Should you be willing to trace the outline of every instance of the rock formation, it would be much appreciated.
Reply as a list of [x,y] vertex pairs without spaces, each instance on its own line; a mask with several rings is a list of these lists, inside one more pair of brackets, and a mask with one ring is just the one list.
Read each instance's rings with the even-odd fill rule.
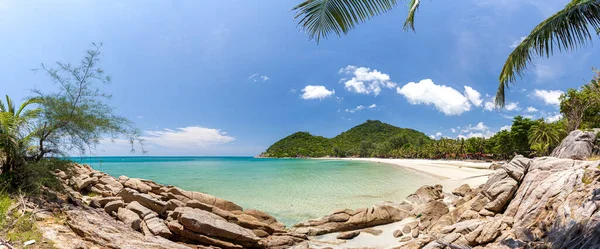
[[[501,164],[484,185],[473,188],[467,185],[445,192],[440,185],[422,187],[399,203],[384,203],[356,210],[342,209],[320,218],[301,222],[288,229],[269,214],[256,210],[244,210],[235,203],[202,193],[183,190],[172,186],[165,186],[147,180],[124,177],[115,178],[82,165],[75,165],[73,177],[61,171],[56,175],[66,183],[68,192],[75,200],[82,200],[90,206],[73,207],[66,211],[68,226],[79,236],[102,247],[117,248],[323,248],[331,247],[344,248],[344,244],[365,236],[385,236],[396,241],[395,248],[600,248],[600,242],[600,192],[600,161],[582,161],[591,155],[595,133],[575,131],[570,134],[553,153],[553,157],[529,158],[517,155],[508,163]],[[393,225],[400,224],[391,232],[383,232],[375,226]],[[330,236],[334,241],[318,240]],[[97,197],[84,196],[94,192]]]

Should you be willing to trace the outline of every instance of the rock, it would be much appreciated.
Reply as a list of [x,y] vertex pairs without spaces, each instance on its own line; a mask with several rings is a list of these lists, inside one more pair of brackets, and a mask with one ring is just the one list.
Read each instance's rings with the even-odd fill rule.
[[426,204],[424,209],[422,213],[421,212],[420,222],[423,227],[427,228],[432,225],[441,217],[449,212],[449,209],[443,201],[431,201]]
[[143,206],[139,203],[135,201],[133,201],[126,206],[126,208],[132,211],[137,214],[140,218],[143,218],[147,216],[148,215],[153,214],[157,215],[153,211]]
[[[557,211],[568,210],[576,207],[570,207],[568,201],[565,207],[560,209],[550,206],[554,203],[562,203],[566,201],[568,196],[572,193],[579,187],[584,187],[582,180],[586,169],[593,170],[598,170],[599,161],[592,162],[567,159],[561,159],[550,157],[535,158],[530,166],[528,171],[523,180],[519,189],[505,211],[505,215],[514,217],[515,225],[519,227],[528,228],[537,223],[550,212],[557,209]],[[571,216],[570,211],[565,211],[565,216]]]
[[143,206],[148,208],[157,213],[161,213],[164,209],[167,204],[166,202],[159,200],[154,198],[148,194],[140,193],[135,190],[129,189],[124,187],[118,194],[119,197],[122,197],[125,202],[134,202],[134,201],[139,203]]
[[168,228],[173,232],[186,239],[204,244],[219,247],[217,248],[234,249],[239,249],[243,248],[243,246],[213,238],[187,230],[182,225],[175,221],[172,221],[167,223]]
[[257,236],[262,238],[270,236],[268,235],[270,234],[266,232],[266,231],[258,229],[255,229],[251,231]]
[[360,231],[351,231],[349,232],[345,232],[341,233],[335,237],[338,239],[341,239],[346,240],[351,239],[358,236],[360,233]]
[[183,225],[187,229],[196,233],[202,234],[213,237],[217,237],[244,246],[254,246],[260,239],[250,230],[244,228],[236,224],[231,223],[219,216],[203,210],[186,207],[180,207],[175,209],[175,214],[178,218],[179,223]]
[[419,230],[417,229],[413,229],[411,233],[411,235],[413,238],[417,238],[419,235]]
[[172,200],[167,201],[165,206],[163,210],[160,212],[161,214],[166,212],[167,211],[171,211],[178,207],[184,207],[185,205],[186,204],[176,199],[172,199]]
[[[233,217],[235,217],[232,222],[236,223],[241,226],[252,230],[259,229],[264,231],[270,234],[274,233],[275,231],[272,227],[267,224],[261,222],[257,219],[254,217],[244,213],[243,213]],[[228,220],[227,217],[220,216]]]
[[144,218],[144,220],[150,232],[154,235],[160,236],[165,238],[169,238],[173,235],[163,221],[157,217],[152,215],[149,215]]
[[128,209],[124,208],[119,208],[117,212],[117,215],[118,219],[122,221],[127,225],[137,231],[139,231],[141,227],[141,225],[142,219],[134,212]]
[[362,229],[359,231],[366,233],[373,234],[371,235],[377,236],[384,232],[383,231],[378,229],[370,228],[364,228],[366,229]]
[[396,238],[403,236],[404,232],[403,234],[402,230],[398,230],[400,229],[396,230],[393,232],[393,236]]
[[[473,210],[466,210],[466,211],[462,213],[458,221],[462,221],[466,220],[477,219],[481,217],[479,213]],[[483,211],[482,209],[481,211]]]
[[407,242],[413,239],[411,236],[406,236],[402,237],[399,241],[400,242]]
[[104,197],[102,198],[98,198],[98,200],[97,200],[100,206],[100,207],[104,207],[107,203],[114,201],[120,200],[120,201],[124,200],[120,197]]
[[439,200],[443,198],[442,186],[441,185],[431,186],[426,186],[428,185],[420,187],[414,194],[409,195],[406,199],[409,202],[414,205],[424,204],[429,202],[430,201]]
[[552,157],[573,159],[576,160],[584,160],[591,156],[594,147],[594,143],[596,139],[596,134],[593,132],[587,132],[576,130],[570,133],[560,144],[559,146],[555,148],[551,154]]
[[455,196],[456,195],[463,197],[472,190],[468,184],[464,184],[459,187],[452,192]]
[[254,217],[261,222],[269,225],[275,229],[276,230],[284,230],[286,226],[282,223],[277,221],[276,218],[268,214],[268,213],[257,210],[252,209],[248,209],[243,211],[243,213],[250,215]]
[[476,211],[480,211],[484,208],[492,212],[497,213],[503,211],[510,201],[517,190],[522,179],[525,173],[528,170],[531,160],[521,156],[517,156],[507,164],[504,164],[502,168],[497,170],[488,180],[471,206]]
[[205,204],[211,205],[227,211],[232,211],[237,210],[242,211],[243,209],[238,205],[232,202],[206,194],[198,192],[188,191],[183,190],[176,187],[169,187],[166,191],[171,194],[175,198],[185,203],[190,200],[195,200]]
[[405,234],[409,234],[411,231],[412,230],[410,226],[406,225],[402,228],[402,233]]
[[112,212],[117,212],[119,208],[123,208],[125,206],[123,201],[121,200],[113,200],[115,201],[108,202],[104,207],[105,212],[112,215],[114,213]]
[[124,186],[129,188],[134,189],[140,192],[141,193],[147,193],[151,191],[152,189],[150,186],[143,182],[142,181],[141,179],[134,178],[130,178],[122,184],[124,185]]
[[69,177],[64,171],[60,171],[60,169],[56,174],[60,179],[65,180],[69,178]]
[[[331,215],[326,216],[319,219],[306,221],[295,225],[292,231],[299,233],[310,235],[318,235],[335,232],[341,232],[354,230],[386,224],[402,220],[410,215],[409,211],[405,209],[406,207],[402,205],[390,204],[383,204],[381,205],[376,205],[369,208],[358,209],[353,211],[349,210],[338,211]],[[334,222],[330,221],[330,216],[339,216],[340,211],[347,214],[351,217],[346,222]]]
[[332,215],[328,217],[328,221],[331,222],[343,222],[347,221],[350,217],[350,215],[346,213],[335,213],[337,214],[332,214]]
[[492,163],[489,167],[489,169],[494,170],[496,170],[502,168],[502,165],[505,164],[501,162],[499,163]]
[[123,176],[119,176],[118,181],[119,182],[122,184],[124,184],[129,178],[127,176],[121,175]]
[[81,175],[73,179],[74,183],[73,185],[75,190],[79,191],[83,189],[88,187],[91,184],[95,184],[98,180],[97,178],[86,176],[88,175]]
[[[164,249],[190,249],[189,247],[158,237],[144,237],[141,233],[134,231],[129,228],[124,226],[102,211],[92,210],[84,210],[80,208],[77,208],[66,211],[67,219],[67,224],[72,231],[86,240],[95,243],[97,247],[84,247],[87,248],[141,248]],[[71,244],[72,248],[77,248],[75,244]]]
[[98,182],[104,185],[104,189],[109,191],[114,194],[117,194],[123,187],[123,185],[118,181],[114,178],[110,176],[106,175],[103,176],[98,179]]
[[260,244],[266,248],[273,249],[283,249],[290,248],[295,245],[299,244],[308,240],[307,236],[302,234],[288,233],[283,233],[279,234],[275,234],[268,237],[262,240],[261,240]]

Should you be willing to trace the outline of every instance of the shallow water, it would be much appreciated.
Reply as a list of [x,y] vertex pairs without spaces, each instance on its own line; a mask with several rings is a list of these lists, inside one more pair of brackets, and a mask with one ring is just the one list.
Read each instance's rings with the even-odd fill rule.
[[291,159],[272,159],[245,157],[85,157],[83,158],[72,158],[79,162],[90,164],[94,168],[116,177],[123,175],[152,180],[162,184],[175,185],[184,189],[202,192],[232,201],[246,209],[251,208],[268,212],[287,225],[291,225],[310,218],[316,218],[328,214],[337,209],[366,207],[385,201],[400,201],[424,184],[431,184],[436,181],[428,176],[395,166],[370,162],[331,160]]

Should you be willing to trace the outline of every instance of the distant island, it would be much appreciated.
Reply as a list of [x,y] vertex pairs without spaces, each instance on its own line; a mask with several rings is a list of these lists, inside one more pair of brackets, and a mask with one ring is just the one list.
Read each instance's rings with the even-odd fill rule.
[[269,147],[260,157],[360,157],[383,156],[396,149],[419,147],[423,145],[431,143],[433,140],[423,133],[412,129],[398,127],[376,120],[367,120],[366,122],[350,129],[332,138],[328,138],[313,135],[307,132],[296,132],[278,141]]

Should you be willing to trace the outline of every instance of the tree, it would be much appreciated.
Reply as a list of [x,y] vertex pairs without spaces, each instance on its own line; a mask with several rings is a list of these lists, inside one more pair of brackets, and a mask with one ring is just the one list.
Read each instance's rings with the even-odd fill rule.
[[531,146],[529,142],[529,135],[530,129],[536,122],[528,118],[524,118],[521,116],[514,117],[510,133],[513,146],[514,144],[514,149],[517,153],[525,155],[529,151]]
[[5,97],[6,103],[0,100],[0,165],[2,165],[2,173],[6,173],[11,171],[20,169],[25,164],[29,142],[30,142],[32,133],[32,128],[30,123],[32,119],[37,118],[41,110],[40,108],[28,109],[28,106],[39,103],[39,99],[33,98],[27,100],[20,105],[17,110],[12,100],[7,94]]
[[586,125],[593,125],[586,128],[595,128],[592,126],[597,124],[598,118],[597,114],[600,109],[600,71],[594,70],[596,75],[589,83],[583,86],[580,90],[574,89],[568,89],[560,98],[560,110],[567,121],[567,133],[580,128],[580,127],[584,121]]
[[77,67],[68,63],[56,62],[56,69],[42,64],[41,70],[45,72],[59,88],[58,92],[46,93],[39,90],[34,90],[37,99],[41,100],[42,111],[37,123],[37,128],[34,134],[37,144],[35,160],[39,160],[48,155],[63,155],[70,152],[78,151],[82,154],[92,149],[104,138],[117,138],[123,136],[129,139],[132,145],[135,141],[142,142],[139,138],[139,132],[127,118],[115,114],[113,108],[105,102],[112,96],[100,91],[97,85],[109,83],[111,80],[99,66],[101,45],[93,44],[93,48],[87,51],[85,56]]
[[565,132],[560,125],[546,122],[542,119],[536,121],[536,123],[531,126],[528,138],[531,149],[536,151],[539,155],[543,156],[549,154],[550,150],[556,146],[560,142],[561,136]]
[[[534,56],[551,56],[556,49],[569,51],[584,45],[592,39],[590,28],[594,32],[600,28],[600,0],[573,0],[559,11],[536,26],[524,40],[513,51],[506,60],[499,77],[499,85],[496,97],[496,105],[504,108],[505,98],[505,91],[509,83],[514,83],[517,77],[522,75],[527,67],[531,63]],[[358,24],[385,13],[397,6],[398,0],[306,0],[291,9],[296,12],[295,18],[302,29],[308,34],[310,39],[318,41],[333,33],[339,36],[346,34]],[[415,14],[420,6],[421,0],[410,0],[408,6],[408,14],[404,24],[404,31],[415,30],[414,25]]]

